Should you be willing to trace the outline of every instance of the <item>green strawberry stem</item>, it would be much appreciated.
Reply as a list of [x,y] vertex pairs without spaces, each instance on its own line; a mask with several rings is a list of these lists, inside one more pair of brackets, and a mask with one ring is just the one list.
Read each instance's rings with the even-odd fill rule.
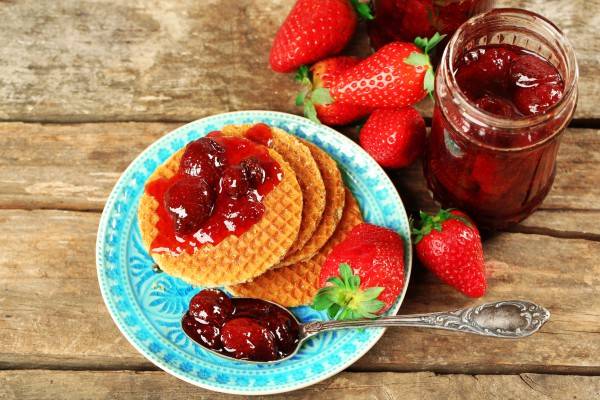
[[309,67],[305,65],[303,65],[296,71],[295,78],[296,82],[301,83],[299,84],[305,85],[312,86],[311,78],[310,73]]
[[372,20],[375,18],[372,12],[371,8],[369,4],[369,0],[351,0],[351,3],[357,13],[359,17],[365,20]]
[[327,311],[328,316],[333,319],[342,320],[364,318],[377,318],[376,313],[384,307],[384,303],[376,298],[384,291],[384,287],[371,287],[364,290],[360,288],[360,276],[354,274],[352,270],[348,264],[343,263],[339,265],[339,276],[330,277],[328,281],[329,285],[324,287],[319,290],[314,298],[312,307],[316,310],[321,311]]
[[333,101],[328,89],[324,88],[313,88],[312,76],[309,67],[303,64],[297,71],[295,75],[295,80],[303,86],[303,87],[296,97],[295,102],[296,106],[303,107],[303,112],[305,116],[312,121],[319,124],[321,123],[317,115],[315,105],[324,105],[331,104]]
[[471,222],[467,219],[460,215],[456,215],[451,213],[454,209],[442,209],[435,215],[431,215],[421,211],[419,213],[420,221],[415,225],[413,220],[413,228],[410,230],[414,238],[414,243],[417,244],[434,229],[440,232],[442,231],[442,223],[448,220],[453,219],[460,221],[468,226],[472,226]]
[[428,68],[425,74],[423,88],[434,101],[433,93],[435,86],[435,76],[433,67],[430,60],[430,53],[446,36],[436,32],[430,39],[417,37],[413,43],[423,50],[423,53],[413,52],[405,61],[406,64],[417,66],[422,66]]

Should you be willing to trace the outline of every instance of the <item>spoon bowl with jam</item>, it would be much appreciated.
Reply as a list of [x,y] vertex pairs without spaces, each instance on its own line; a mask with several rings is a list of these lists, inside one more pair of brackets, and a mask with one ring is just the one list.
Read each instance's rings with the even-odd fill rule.
[[491,337],[516,339],[529,336],[539,330],[550,317],[550,312],[545,308],[528,301],[513,300],[488,303],[453,311],[399,316],[384,316],[374,319],[315,321],[302,324],[288,309],[270,301],[250,298],[230,298],[223,292],[217,289],[203,289],[191,299],[189,309],[181,319],[182,329],[189,338],[209,351],[221,357],[262,364],[280,362],[293,357],[307,339],[324,331],[343,329],[394,327],[415,327],[441,329],[465,332]]

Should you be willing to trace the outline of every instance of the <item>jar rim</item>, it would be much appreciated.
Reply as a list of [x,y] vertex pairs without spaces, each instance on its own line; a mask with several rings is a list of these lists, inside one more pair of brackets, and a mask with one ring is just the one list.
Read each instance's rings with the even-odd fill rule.
[[[459,27],[450,40],[444,52],[440,68],[447,85],[453,89],[452,100],[458,107],[462,115],[472,122],[480,126],[504,132],[514,132],[518,130],[529,129],[542,124],[550,120],[572,102],[573,96],[577,97],[577,85],[579,73],[574,49],[570,41],[558,27],[546,18],[536,13],[526,10],[514,8],[497,8],[473,17]],[[456,46],[460,38],[465,35],[465,30],[475,25],[499,16],[504,17],[520,18],[531,23],[540,23],[553,43],[558,43],[559,49],[566,61],[565,69],[567,76],[563,78],[565,82],[565,89],[560,100],[547,109],[543,114],[522,117],[517,119],[499,116],[480,109],[466,96],[460,88],[456,79],[454,62],[457,51],[463,51]],[[516,148],[502,148],[499,150],[512,151],[517,151],[539,146],[554,138],[560,130],[540,141],[524,147]],[[459,129],[460,134],[470,141],[475,141],[480,145],[498,150],[499,148],[481,143]]]

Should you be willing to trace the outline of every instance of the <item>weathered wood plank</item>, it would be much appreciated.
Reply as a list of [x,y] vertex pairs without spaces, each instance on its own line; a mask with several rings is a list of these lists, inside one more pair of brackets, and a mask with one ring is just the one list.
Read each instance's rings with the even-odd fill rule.
[[[25,209],[52,208],[75,210],[101,210],[110,191],[123,170],[145,147],[165,133],[175,128],[179,124],[147,123],[50,124],[0,123],[0,208],[21,208]],[[600,187],[596,184],[600,177],[600,130],[570,129],[565,134],[559,157],[557,177],[554,187],[542,207],[542,211],[535,214],[523,224],[535,232],[567,235],[578,232],[585,235],[576,237],[592,238],[600,233],[600,228],[595,221],[600,215]],[[434,208],[434,204],[428,195],[420,164],[416,163],[409,169],[391,172],[408,210],[429,209]]]
[[[48,2],[26,0],[0,2],[3,44],[0,51],[0,119],[16,121],[95,121],[166,120],[187,121],[213,113],[243,109],[267,109],[294,112],[293,97],[298,88],[290,76],[272,73],[267,66],[268,52],[275,32],[295,0],[259,1],[254,0],[160,1],[108,2],[99,0]],[[587,119],[600,117],[595,101],[600,91],[600,83],[596,78],[600,44],[589,27],[600,25],[600,0],[578,0],[569,2],[537,0],[501,0],[499,5],[524,7],[544,14],[565,30],[576,47],[581,70],[581,98],[576,117]],[[366,37],[357,38],[350,52],[365,53],[368,47]],[[429,116],[432,104],[425,102],[419,107]]]
[[[586,240],[556,238],[531,234],[503,233],[488,240],[485,245],[489,271],[489,292],[484,301],[517,298],[529,299],[548,307],[553,314],[551,320],[540,333],[521,341],[497,340],[448,332],[411,329],[389,330],[381,342],[354,366],[354,370],[430,371],[454,373],[497,373],[552,372],[580,374],[600,374],[600,262],[600,243]],[[99,294],[94,263],[94,244],[99,214],[89,212],[0,210],[0,356],[0,368],[42,368],[141,369],[154,368],[125,341],[109,317]],[[416,265],[402,313],[429,312],[457,308],[477,303],[442,285],[428,273]]]
[[[497,398],[542,400],[571,398],[581,400],[597,399],[600,394],[600,377],[528,374],[514,375],[439,375],[424,373],[342,373],[319,384],[293,392],[274,396],[261,396],[256,399],[330,399],[365,400],[436,400],[441,398],[451,400],[471,400]],[[202,399],[239,399],[238,396],[222,394],[195,387],[162,372],[96,371],[57,371],[32,370],[28,371],[0,371],[0,381],[5,382],[0,387],[0,398],[25,400],[30,399],[40,400],[61,398],[68,399],[132,399],[167,398],[175,400]]]
[[107,197],[120,175],[130,162],[148,145],[180,124],[142,123],[70,124],[72,125],[4,123],[0,125],[0,208],[52,208],[86,210],[102,210]]

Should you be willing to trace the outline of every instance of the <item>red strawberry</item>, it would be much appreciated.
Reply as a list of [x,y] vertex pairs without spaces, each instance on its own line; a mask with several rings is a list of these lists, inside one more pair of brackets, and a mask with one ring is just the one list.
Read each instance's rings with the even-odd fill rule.
[[431,39],[416,38],[415,42],[418,46],[412,43],[394,42],[383,47],[375,53],[358,64],[339,74],[333,81],[331,85],[331,96],[335,101],[374,108],[399,108],[415,104],[421,100],[434,89],[434,72],[427,54],[445,37],[436,33]]
[[[276,34],[270,55],[270,64],[272,69],[277,72],[291,72],[303,65],[312,63],[340,52],[346,45],[354,33],[357,23],[357,17],[350,0],[298,0]],[[358,12],[366,18],[369,18],[368,5],[360,3],[356,0],[352,0]]]
[[474,224],[464,213],[454,210],[441,210],[435,217],[421,212],[420,227],[412,230],[415,237],[416,253],[422,264],[444,282],[454,287],[469,297],[479,297],[484,296],[487,286],[484,270],[484,260],[481,239],[478,231]]
[[327,310],[330,317],[338,319],[372,318],[390,307],[402,291],[404,284],[404,256],[403,239],[394,231],[378,226],[367,224],[360,224],[352,229],[344,241],[335,246],[328,256],[321,270],[320,277],[320,284],[321,288],[315,297],[313,307],[318,310]]
[[398,109],[382,109],[374,111],[360,131],[360,144],[381,166],[389,168],[401,168],[410,165],[424,150],[426,138],[425,122],[419,113],[412,106]]
[[330,96],[328,90],[334,77],[343,71],[357,64],[360,60],[356,57],[342,56],[325,59],[315,64],[309,70],[306,66],[300,67],[295,79],[307,87],[301,92],[296,99],[296,104],[304,107],[304,115],[315,122],[321,122],[328,125],[345,125],[362,118],[369,114],[371,110],[370,108],[362,107],[333,101]]

